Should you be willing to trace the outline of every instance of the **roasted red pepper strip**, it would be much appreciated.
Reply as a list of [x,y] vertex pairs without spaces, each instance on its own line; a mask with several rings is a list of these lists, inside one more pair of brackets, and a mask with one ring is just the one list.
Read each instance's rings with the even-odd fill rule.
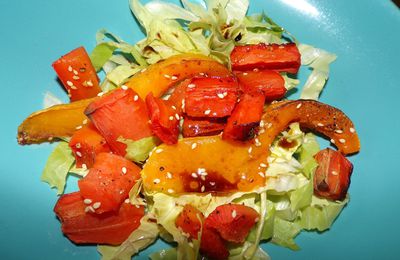
[[178,84],[174,89],[173,93],[171,95],[167,101],[166,99],[166,104],[170,106],[176,111],[174,112],[180,114],[181,116],[184,110],[184,101],[186,93],[187,86],[191,83],[191,79],[186,79]]
[[149,93],[146,98],[146,102],[148,109],[151,122],[151,128],[154,134],[162,141],[167,144],[174,144],[177,142],[179,133],[179,124],[180,116],[175,109],[172,108],[172,106],[168,105],[167,102],[159,98],[155,98],[152,93]]
[[75,101],[88,98],[95,97],[101,90],[99,86],[99,80],[95,70],[87,53],[83,47],[79,47],[58,59],[52,65],[64,87],[67,91],[69,95],[71,101]]
[[103,136],[102,137],[93,124],[89,123],[90,124],[85,125],[74,133],[69,143],[76,160],[76,166],[79,168],[91,168],[94,163],[96,155],[103,152],[109,152],[111,151]]
[[122,156],[126,155],[126,144],[118,141],[120,137],[136,141],[137,140],[147,137],[152,136],[152,132],[149,125],[149,120],[148,113],[145,102],[131,89],[118,89],[108,94],[103,96],[90,103],[85,112],[101,134],[106,140],[113,152]]
[[184,120],[182,128],[182,132],[184,137],[206,136],[215,135],[216,135],[222,132],[224,128],[226,123],[226,119],[224,118],[215,118],[217,119],[209,118],[199,118],[185,117]]
[[268,102],[280,99],[284,97],[286,93],[285,82],[284,78],[277,72],[269,70],[260,70],[256,71],[238,72],[237,71],[236,75],[241,86],[243,91],[246,93],[250,92],[254,92],[256,90],[260,90],[264,93],[266,101]]
[[84,200],[81,196],[80,191],[68,194],[62,195],[55,206],[54,211],[60,220],[62,225],[62,231],[72,242],[79,244],[103,244],[118,245],[125,241],[132,232],[140,226],[140,220],[144,214],[144,207],[138,207],[124,202],[116,213],[108,214],[93,214],[89,211],[87,211],[87,205],[85,205]]
[[238,243],[243,243],[251,229],[259,219],[259,213],[252,208],[243,205],[237,204],[226,204],[217,207],[206,219],[205,223],[205,227],[213,229],[217,231],[221,236],[221,237],[227,241]]
[[343,200],[346,196],[350,183],[351,173],[352,175],[353,166],[351,162],[339,152],[328,148],[323,150],[322,150],[315,155],[315,158],[319,164],[315,172],[314,181],[314,194],[321,197],[333,200]]
[[237,81],[232,77],[197,77],[192,79],[186,90],[185,103],[185,111],[187,115],[194,117],[211,117],[216,118],[225,117],[230,115],[236,103],[239,92]]
[[301,64],[301,56],[295,43],[281,44],[268,44],[261,43],[253,45],[236,46],[232,51],[230,56],[233,70],[246,71],[256,69],[263,69],[274,70],[280,72],[297,73]]
[[94,164],[86,176],[78,181],[78,184],[82,197],[87,200],[86,203],[90,210],[99,214],[111,211],[117,211],[125,199],[128,198],[129,192],[133,186],[140,177],[140,168],[136,165],[123,157],[109,153],[100,153],[97,156]]
[[223,133],[223,139],[243,141],[250,139],[255,135],[256,128],[258,127],[262,116],[265,99],[264,93],[258,91],[250,93],[246,93],[241,96],[240,101],[236,106],[232,113],[231,117],[229,117]]

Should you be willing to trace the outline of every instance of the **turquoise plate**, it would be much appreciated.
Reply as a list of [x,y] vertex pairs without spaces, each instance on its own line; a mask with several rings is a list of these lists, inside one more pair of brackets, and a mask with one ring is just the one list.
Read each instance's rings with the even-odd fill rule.
[[[336,106],[346,112],[355,123],[362,142],[362,150],[359,155],[351,157],[355,168],[350,189],[351,201],[327,233],[303,232],[295,239],[302,249],[296,252],[269,244],[264,246],[274,259],[399,259],[400,174],[399,159],[400,108],[399,104],[400,44],[400,10],[389,0],[318,1],[314,0],[259,0],[251,2],[250,13],[264,10],[277,22],[297,37],[299,41],[317,46],[338,54],[338,60],[333,64],[328,85],[321,98],[323,102]],[[40,181],[40,174],[53,145],[18,146],[15,138],[17,127],[30,113],[41,108],[44,93],[49,90],[59,96],[63,95],[51,66],[52,61],[75,47],[82,45],[91,51],[95,44],[95,34],[98,29],[106,28],[130,42],[136,42],[143,37],[128,8],[128,1],[85,0],[24,1],[2,0],[0,4],[0,54],[1,92],[3,96],[1,104],[1,130],[0,237],[0,259],[99,259],[94,246],[76,246],[62,235],[59,224],[52,211],[56,198],[55,191]],[[146,259],[146,255],[166,246],[159,242],[139,255],[138,259]],[[303,80],[308,71],[303,71],[299,77]]]

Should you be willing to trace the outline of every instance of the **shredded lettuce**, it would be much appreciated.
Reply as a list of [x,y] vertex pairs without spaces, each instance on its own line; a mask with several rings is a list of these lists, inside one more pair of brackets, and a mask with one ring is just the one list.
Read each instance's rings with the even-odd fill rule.
[[126,150],[127,154],[124,156],[127,158],[138,163],[142,163],[148,158],[149,154],[160,142],[156,137],[146,137],[136,141],[131,140],[120,137],[118,141],[126,144],[127,146]]
[[72,154],[72,151],[69,146],[67,142],[60,142],[55,148],[49,157],[46,164],[41,177],[41,180],[48,183],[51,188],[56,187],[58,195],[63,194],[67,176],[70,168],[75,160]]
[[168,249],[164,249],[158,252],[156,252],[152,254],[149,256],[151,260],[176,260],[177,258],[177,252],[176,248],[170,248]]
[[43,103],[43,108],[48,108],[55,105],[58,105],[63,103],[60,98],[59,98],[52,93],[48,91],[47,91],[44,96]]

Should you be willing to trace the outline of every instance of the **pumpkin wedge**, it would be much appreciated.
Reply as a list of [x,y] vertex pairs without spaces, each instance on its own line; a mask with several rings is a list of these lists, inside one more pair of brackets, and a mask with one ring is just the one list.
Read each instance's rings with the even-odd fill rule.
[[217,194],[236,191],[248,191],[264,185],[266,181],[264,175],[267,165],[266,161],[269,154],[269,148],[275,138],[293,122],[299,122],[301,126],[322,134],[332,139],[340,151],[344,154],[356,153],[360,147],[359,139],[349,118],[342,112],[335,108],[317,101],[307,100],[277,102],[269,106],[263,116],[262,123],[264,130],[256,139],[246,142],[237,142],[222,140],[221,136],[197,137],[180,139],[177,144],[173,146],[161,145],[151,154],[141,173],[145,190],[150,193],[154,191],[175,194],[190,192],[212,192]]
[[[171,57],[165,60],[150,66],[144,71],[132,77],[125,85],[135,90],[142,99],[145,99],[147,94],[152,92],[155,97],[159,97],[178,82],[184,79],[195,75],[204,74],[212,76],[226,76],[230,74],[229,70],[221,64],[209,57],[197,54],[184,54]],[[70,137],[86,117],[83,113],[87,105],[98,98],[92,98],[61,105],[57,105],[31,114],[18,128],[18,142],[21,144],[41,143],[53,138]]]

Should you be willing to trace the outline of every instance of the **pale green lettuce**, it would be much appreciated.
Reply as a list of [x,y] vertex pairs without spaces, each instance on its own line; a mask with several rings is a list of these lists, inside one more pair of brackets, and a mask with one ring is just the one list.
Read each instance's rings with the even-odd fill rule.
[[122,138],[122,137],[118,138],[118,141],[123,143],[127,145],[126,152],[127,152],[125,156],[127,158],[138,163],[142,163],[148,158],[149,154],[160,142],[158,138],[152,136],[150,137],[146,137],[136,141],[131,140]]

